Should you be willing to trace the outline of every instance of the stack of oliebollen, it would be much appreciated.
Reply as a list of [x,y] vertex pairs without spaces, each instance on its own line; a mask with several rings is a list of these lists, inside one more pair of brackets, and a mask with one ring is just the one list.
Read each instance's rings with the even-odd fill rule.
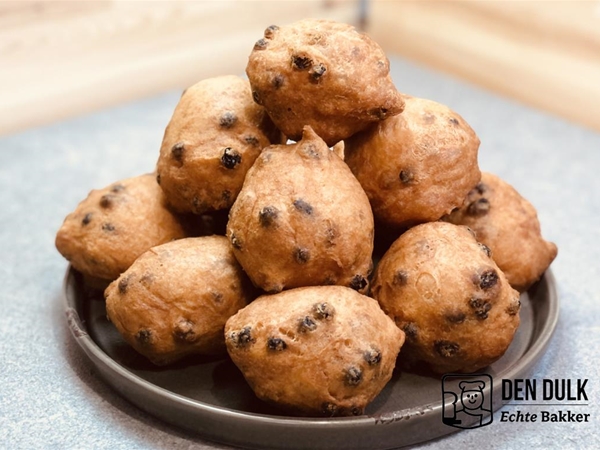
[[[349,25],[323,20],[303,20],[290,25],[268,27],[251,52],[246,70],[248,77],[222,76],[201,81],[184,92],[164,133],[156,173],[123,180],[91,193],[65,221],[56,238],[56,247],[93,286],[104,285],[108,317],[130,345],[158,366],[192,355],[228,353],[258,397],[281,408],[284,413],[313,416],[360,415],[390,379],[396,364],[404,370],[427,369],[435,373],[476,371],[493,363],[505,353],[519,324],[519,294],[540,278],[557,254],[556,246],[542,239],[535,209],[506,182],[477,168],[478,137],[461,116],[442,104],[399,93],[389,76],[389,61],[376,43]],[[373,271],[374,238],[383,243],[378,267]]]

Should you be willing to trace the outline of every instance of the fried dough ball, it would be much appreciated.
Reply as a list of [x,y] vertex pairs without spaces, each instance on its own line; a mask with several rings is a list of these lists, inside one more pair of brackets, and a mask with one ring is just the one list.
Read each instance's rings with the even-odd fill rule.
[[382,311],[376,301],[347,288],[338,286],[321,286],[294,289],[274,295],[260,297],[228,320],[225,331],[227,349],[233,361],[241,371],[253,390],[260,399],[277,405],[296,414],[333,416],[360,415],[368,403],[376,397],[390,379],[398,353],[404,341],[404,335]]
[[539,279],[557,255],[557,248],[555,244],[544,240],[541,235],[540,225],[535,208],[510,185],[495,175],[483,171],[481,181],[467,196],[462,206],[443,219],[449,222],[470,227],[476,234],[477,239],[490,248],[493,259],[504,273],[512,287],[520,291],[524,291]]
[[327,20],[305,19],[286,26],[269,26],[264,33],[264,38],[257,41],[250,55],[246,70],[252,89],[254,99],[258,104],[263,105],[278,128],[291,139],[299,141],[304,125],[310,125],[321,138],[330,146],[364,128],[369,124],[400,113],[404,102],[394,86],[389,73],[389,63],[382,49],[365,34],[357,32],[352,26]]
[[92,190],[89,194],[65,220],[57,234],[55,244],[59,252],[71,263],[74,268],[93,279],[114,280],[132,264],[137,257],[152,247],[177,239],[184,238],[190,234],[183,219],[168,209],[164,195],[157,183],[153,173],[119,181],[99,190]]
[[490,365],[502,356],[509,346],[519,324],[520,301],[518,292],[511,288],[505,276],[490,257],[487,248],[478,242],[468,228],[443,222],[432,222],[414,227],[403,234],[391,247],[381,260],[375,273],[372,290],[373,297],[378,300],[382,308],[406,334],[406,343],[403,349],[403,359],[408,365],[425,362],[436,373],[459,372],[472,372]]
[[367,278],[372,268],[373,234],[373,217],[367,197],[358,182],[344,163],[314,132],[310,127],[306,127],[301,141],[297,144],[266,147],[249,172],[242,190],[231,210],[227,230],[236,257],[255,285],[271,293],[295,287],[330,284],[349,286],[364,293],[368,287]]
[[205,355],[223,353],[225,349],[223,330],[227,319],[251,301],[252,290],[251,285],[232,253],[230,245],[224,235],[183,239],[152,248],[137,259],[132,266],[108,287],[105,292],[107,313],[109,318],[126,341],[137,351],[157,365],[165,365],[188,355]]
[[157,166],[159,183],[173,208],[177,211],[199,213],[230,208],[242,186],[246,173],[263,148],[273,143],[282,143],[282,135],[274,126],[262,107],[253,102],[248,81],[236,76],[221,76],[201,81],[187,89],[182,96],[165,131]]
[[437,220],[462,203],[467,193],[476,185],[480,178],[477,157],[480,140],[464,119],[444,105],[428,100],[405,96],[405,112],[379,123],[345,141],[345,160],[365,190],[371,202],[375,217],[385,223],[399,227],[408,227],[421,223]]

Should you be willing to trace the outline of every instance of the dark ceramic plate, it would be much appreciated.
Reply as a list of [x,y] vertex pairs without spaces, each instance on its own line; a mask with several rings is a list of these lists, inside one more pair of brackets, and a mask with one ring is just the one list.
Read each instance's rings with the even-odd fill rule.
[[[459,430],[443,423],[443,397],[440,378],[397,371],[381,393],[367,408],[364,416],[344,418],[300,418],[287,416],[257,399],[233,363],[227,358],[191,359],[166,368],[157,368],[130,348],[107,320],[102,292],[88,288],[79,273],[70,268],[66,275],[64,286],[66,314],[71,332],[91,362],[108,384],[133,403],[150,414],[174,425],[199,434],[208,439],[247,448],[322,449],[387,449],[429,440]],[[547,346],[558,320],[559,308],[554,279],[548,271],[528,293],[522,294],[521,323],[515,338],[505,355],[484,371],[497,381],[483,390],[484,395],[491,399],[494,411],[502,406],[500,379],[525,378]]]

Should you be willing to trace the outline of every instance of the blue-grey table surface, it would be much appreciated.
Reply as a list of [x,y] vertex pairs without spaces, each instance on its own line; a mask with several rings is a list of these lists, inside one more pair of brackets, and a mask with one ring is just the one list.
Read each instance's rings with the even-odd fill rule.
[[[54,248],[54,236],[64,218],[88,192],[122,178],[153,171],[165,127],[181,94],[175,91],[68,121],[0,138],[0,250],[5,263],[0,266],[0,448],[13,449],[57,448],[132,449],[163,448],[228,449],[156,420],[124,400],[98,377],[69,333],[63,312],[61,287],[67,264]],[[398,58],[391,58],[393,80],[401,91],[447,104],[465,118],[481,138],[479,159],[482,170],[494,172],[509,182],[537,208],[544,236],[558,245],[559,254],[552,266],[560,301],[560,323],[547,351],[535,367],[533,378],[587,379],[588,407],[577,411],[591,414],[589,423],[502,423],[497,412],[495,421],[487,427],[459,432],[416,447],[421,448],[600,448],[600,275],[598,268],[600,249],[600,134],[501,97]],[[520,407],[505,405],[504,410],[512,411]]]

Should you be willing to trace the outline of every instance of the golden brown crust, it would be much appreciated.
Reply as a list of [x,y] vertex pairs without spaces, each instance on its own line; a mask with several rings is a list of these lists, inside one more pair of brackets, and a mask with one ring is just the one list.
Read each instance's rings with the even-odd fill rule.
[[178,211],[200,214],[204,212],[229,208],[233,203],[242,185],[246,173],[263,148],[273,143],[282,143],[282,135],[274,126],[262,107],[253,102],[248,81],[236,76],[221,76],[200,81],[186,90],[182,96],[165,131],[157,166],[160,183],[170,204]]
[[438,219],[460,205],[468,191],[476,185],[480,178],[477,157],[480,140],[462,117],[445,106],[433,101],[405,96],[405,112],[379,123],[345,141],[345,160],[365,190],[371,202],[375,217],[383,222],[399,227],[405,227]]
[[108,280],[114,280],[132,264],[136,258],[149,249],[157,245],[185,237],[187,233],[183,221],[168,209],[163,193],[156,181],[154,173],[119,181],[99,190],[92,190],[89,194],[65,220],[57,234],[55,243],[58,250],[72,264],[74,268],[88,276]]
[[231,210],[227,229],[236,257],[255,285],[269,292],[277,292],[287,288],[327,284],[349,285],[363,292],[368,288],[367,278],[370,272],[373,246],[373,217],[366,195],[346,165],[308,126],[302,140],[294,145],[267,147],[249,172],[239,196]]
[[477,242],[468,228],[443,222],[433,222],[414,227],[403,234],[391,247],[381,260],[373,281],[372,294],[379,302],[382,308],[406,334],[407,341],[403,349],[403,360],[413,364],[421,362],[426,364],[436,373],[459,372],[473,372],[492,363],[502,356],[510,344],[519,323],[519,295],[508,283],[505,276],[489,256],[486,248]]
[[306,415],[357,415],[362,413],[366,405],[375,398],[390,379],[399,350],[404,341],[404,335],[381,310],[375,301],[350,289],[338,286],[321,286],[295,289],[259,298],[228,320],[225,331],[228,352],[258,397],[294,412]]
[[299,140],[304,126],[309,124],[329,146],[348,137],[372,123],[402,112],[403,99],[396,90],[389,74],[389,62],[381,48],[365,34],[358,32],[350,25],[317,19],[305,19],[286,26],[270,26],[265,31],[265,37],[256,43],[249,59],[246,71],[251,84],[255,101],[265,107],[273,121],[290,139]]
[[480,183],[468,194],[461,207],[443,219],[449,222],[468,226],[475,232],[478,240],[489,247],[493,259],[505,274],[510,284],[519,291],[524,291],[532,284],[539,279],[557,255],[557,248],[555,244],[544,240],[541,235],[540,225],[535,208],[510,185],[495,175],[484,172]]
[[233,255],[227,239],[223,236],[204,237],[183,239],[152,248],[137,259],[132,266],[108,287],[105,292],[107,313],[109,318],[124,338],[132,347],[158,365],[165,365],[190,354],[214,354],[225,352],[223,333],[225,321],[251,300],[249,282]]

